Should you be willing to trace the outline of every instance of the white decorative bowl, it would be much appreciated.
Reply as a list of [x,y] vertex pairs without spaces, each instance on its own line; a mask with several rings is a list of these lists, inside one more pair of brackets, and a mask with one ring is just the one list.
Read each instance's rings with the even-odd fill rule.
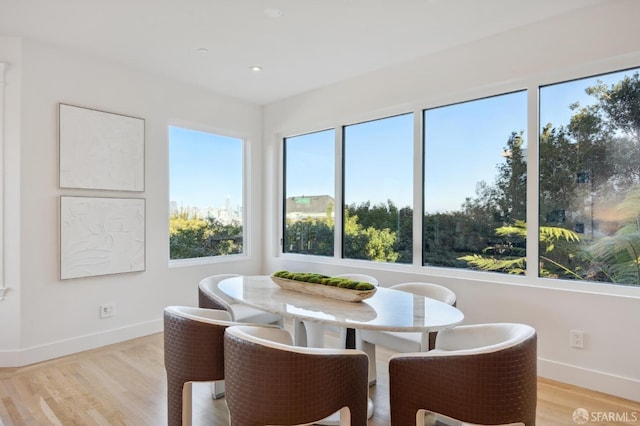
[[288,290],[327,297],[339,300],[351,302],[359,302],[373,296],[376,291],[376,287],[370,290],[358,290],[348,289],[320,284],[299,281],[271,276],[272,281],[282,288]]

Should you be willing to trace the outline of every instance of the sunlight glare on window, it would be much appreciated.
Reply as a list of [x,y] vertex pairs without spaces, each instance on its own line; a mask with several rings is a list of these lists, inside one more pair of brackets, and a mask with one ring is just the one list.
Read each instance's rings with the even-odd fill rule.
[[640,286],[640,113],[640,71],[636,69],[545,86],[540,89],[540,122],[539,231],[539,276],[550,279],[566,279]]

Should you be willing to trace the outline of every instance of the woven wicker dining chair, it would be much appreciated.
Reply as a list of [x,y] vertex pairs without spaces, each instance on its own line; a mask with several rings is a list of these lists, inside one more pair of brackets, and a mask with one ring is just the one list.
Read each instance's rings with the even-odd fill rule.
[[467,423],[488,425],[522,423],[527,426],[535,426],[537,395],[537,338],[535,330],[528,325],[509,323],[497,323],[460,326],[440,331],[437,337],[434,351],[393,355],[389,361],[390,412],[392,426],[424,425],[425,414],[429,412],[449,417]]
[[169,306],[164,309],[164,360],[167,378],[167,396],[168,426],[191,425],[192,415],[192,382],[212,382],[224,379],[224,347],[223,338],[225,329],[238,323],[231,322],[231,315],[227,311],[181,306]]
[[229,411],[231,426],[293,425],[308,424],[322,420],[336,412],[340,412],[340,425],[367,426],[368,387],[367,382],[368,361],[366,354],[355,350],[297,347],[292,345],[291,335],[284,329],[262,329],[250,326],[235,326],[227,328],[224,339],[225,360],[226,400]]
[[[205,277],[199,282],[198,289],[198,295],[199,307],[203,308],[223,310],[227,311],[231,316],[232,321],[240,323],[273,324],[284,328],[284,321],[281,316],[258,309],[244,304],[238,303],[219,290],[218,283],[223,280],[229,278],[241,276],[237,274],[218,274]],[[225,385],[223,381],[215,381],[211,383],[211,394],[213,399],[217,399],[222,398],[225,394]]]

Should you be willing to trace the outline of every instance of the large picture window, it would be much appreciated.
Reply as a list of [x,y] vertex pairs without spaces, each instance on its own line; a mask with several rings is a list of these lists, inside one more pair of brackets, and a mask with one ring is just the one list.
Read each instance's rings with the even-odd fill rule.
[[[640,286],[640,68],[541,86],[537,94],[523,90],[424,110],[422,115],[423,171],[422,265],[521,275],[529,273],[545,279],[558,279]],[[342,258],[413,264],[413,149],[414,113],[342,126],[342,182],[334,182],[336,159],[334,129],[285,139],[285,223],[284,252],[334,256],[334,214],[342,213]],[[539,127],[537,163],[528,165],[526,131],[535,116]],[[333,188],[342,186],[342,209],[334,210]],[[535,235],[539,250],[527,252],[527,235]],[[527,194],[527,178],[537,180],[538,193]],[[538,211],[528,215],[535,224],[527,223],[527,198],[531,207],[538,201]],[[538,94],[539,111],[530,111],[527,107]]]
[[413,227],[413,114],[405,114],[373,121],[351,125],[344,127],[344,210],[343,233],[343,257],[348,258],[397,263],[412,263]]
[[526,91],[522,91],[431,109],[424,111],[424,184],[423,265],[477,269],[497,272],[520,273],[525,271],[526,201],[526,142],[524,136],[527,117]]
[[335,177],[335,130],[329,130],[284,138],[285,182],[284,229],[283,252],[330,256],[334,255]]
[[243,253],[244,242],[243,223],[243,140],[235,138],[189,129],[171,126],[169,130],[170,160],[170,259],[185,259],[227,255]]
[[540,158],[539,253],[540,277],[572,279],[640,286],[640,86],[639,69],[544,86],[540,90]]

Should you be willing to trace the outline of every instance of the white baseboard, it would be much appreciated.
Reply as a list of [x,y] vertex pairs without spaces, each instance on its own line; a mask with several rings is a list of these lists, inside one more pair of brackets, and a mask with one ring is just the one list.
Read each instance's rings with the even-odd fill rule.
[[[608,394],[640,402],[640,380],[615,375],[600,371],[583,368],[568,364],[550,360],[538,358],[538,374],[539,376]],[[590,407],[575,407],[588,409]]]
[[163,331],[163,319],[159,319],[151,321],[132,325],[124,327],[53,342],[20,350],[0,351],[0,367],[19,367],[80,352],[156,333]]

